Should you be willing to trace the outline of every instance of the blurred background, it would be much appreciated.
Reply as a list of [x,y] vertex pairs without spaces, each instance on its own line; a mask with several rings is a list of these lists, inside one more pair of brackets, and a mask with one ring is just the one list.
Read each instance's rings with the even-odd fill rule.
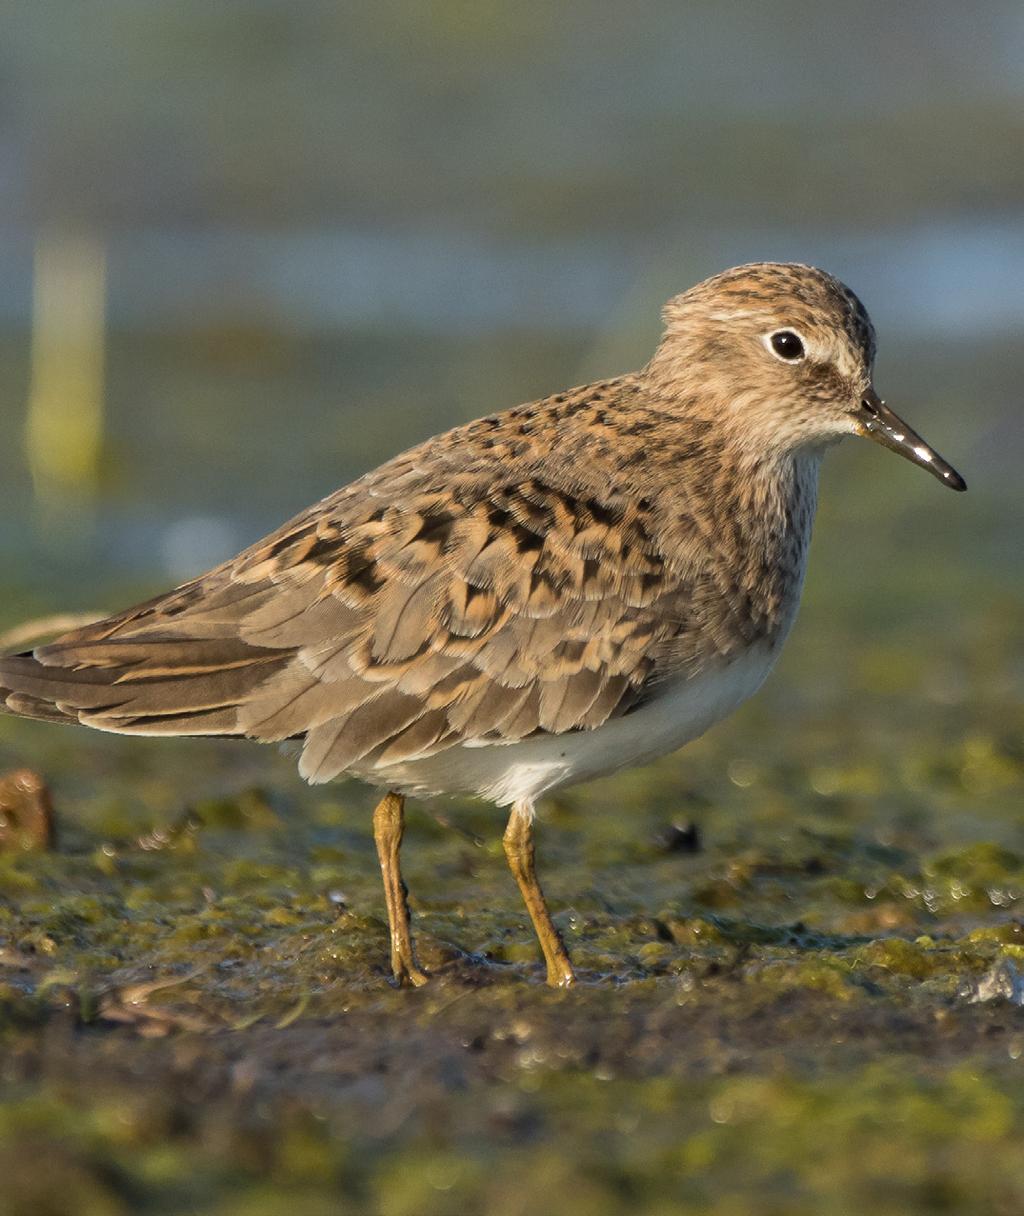
[[616,3],[510,4],[429,0],[375,4],[107,0],[90,6],[27,4],[6,12],[0,59],[0,536],[5,572],[3,620],[27,611],[116,608],[118,595],[153,591],[205,568],[394,451],[461,420],[641,364],[657,341],[662,300],[708,274],[748,259],[790,259],[822,264],[864,298],[882,336],[878,387],[966,476],[972,492],[963,500],[877,450],[844,450],[830,460],[810,594],[857,609],[848,581],[921,576],[902,611],[934,613],[936,595],[973,597],[978,578],[1020,581],[1021,333],[1024,308],[1024,13],[1018,3],[813,4]]

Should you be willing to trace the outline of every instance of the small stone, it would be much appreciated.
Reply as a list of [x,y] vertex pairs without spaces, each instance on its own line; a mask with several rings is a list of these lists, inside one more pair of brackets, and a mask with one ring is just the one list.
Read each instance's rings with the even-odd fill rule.
[[1003,999],[1016,1006],[1024,1006],[1024,973],[1015,962],[1009,959],[1004,959],[997,963],[975,983],[968,981],[961,990],[971,1003],[983,1003],[998,999]]
[[694,822],[674,823],[665,828],[658,834],[657,841],[658,846],[666,853],[680,853],[695,854],[701,852],[702,842],[699,828]]
[[44,851],[54,848],[55,834],[52,804],[49,788],[41,776],[32,770],[26,768],[12,771],[0,778],[0,851]]

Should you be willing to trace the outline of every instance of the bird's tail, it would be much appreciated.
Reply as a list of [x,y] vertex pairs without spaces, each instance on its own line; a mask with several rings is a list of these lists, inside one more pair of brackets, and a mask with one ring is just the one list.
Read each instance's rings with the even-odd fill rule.
[[39,666],[31,653],[0,657],[0,711],[19,716],[36,719],[64,723],[74,723],[79,721],[77,714],[60,707],[57,703],[18,689],[18,672],[26,664]]

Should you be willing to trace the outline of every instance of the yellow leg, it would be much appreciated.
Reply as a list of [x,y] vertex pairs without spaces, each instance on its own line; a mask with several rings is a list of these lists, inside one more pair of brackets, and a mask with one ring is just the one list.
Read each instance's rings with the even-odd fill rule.
[[410,931],[410,921],[406,888],[401,876],[399,856],[404,830],[404,796],[388,792],[376,807],[373,818],[374,834],[382,875],[390,930],[391,962],[394,978],[400,985],[411,984],[417,987],[427,983],[428,975],[420,969],[415,957]]
[[546,962],[548,985],[555,987],[567,987],[575,982],[575,976],[570,959],[548,910],[544,896],[536,876],[533,836],[533,808],[529,802],[519,802],[513,807],[503,839],[504,850],[511,870],[516,880],[530,916]]

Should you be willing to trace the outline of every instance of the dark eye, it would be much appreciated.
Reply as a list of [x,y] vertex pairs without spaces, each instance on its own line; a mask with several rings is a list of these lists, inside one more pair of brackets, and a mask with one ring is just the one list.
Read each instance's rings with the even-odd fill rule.
[[787,361],[797,361],[805,356],[805,349],[801,338],[791,330],[780,330],[770,334],[769,341],[773,352],[779,357]]

